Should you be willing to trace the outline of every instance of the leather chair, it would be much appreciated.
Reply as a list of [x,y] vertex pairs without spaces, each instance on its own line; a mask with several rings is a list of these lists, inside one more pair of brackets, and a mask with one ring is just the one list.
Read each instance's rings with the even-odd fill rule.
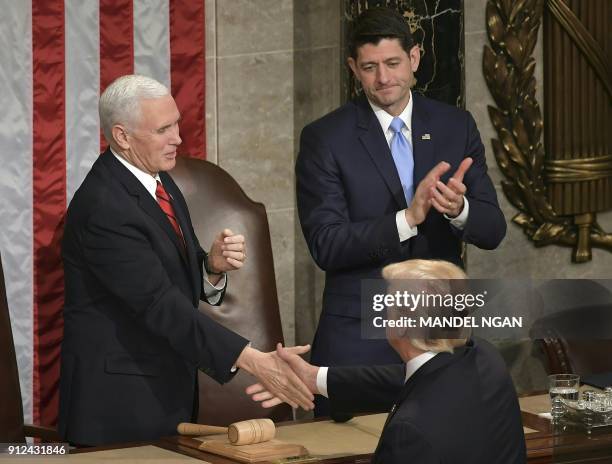
[[546,369],[549,374],[562,374],[569,373],[578,374],[582,377],[592,374],[612,372],[612,304],[589,305],[566,310],[543,317],[536,322],[531,330],[532,337],[536,339],[536,343],[544,353],[546,360]]
[[609,354],[612,350],[612,292],[607,286],[596,280],[571,280],[553,279],[540,283],[533,294],[533,311],[541,314],[530,329],[530,336],[545,355],[545,366],[549,374],[568,373],[578,374],[582,377],[592,374],[612,372],[612,358]]
[[16,356],[12,333],[1,259],[0,257],[0,443],[25,443],[25,437],[36,437],[48,442],[62,442],[55,429],[48,427],[24,424],[22,402]]
[[[274,350],[277,342],[284,342],[280,317],[269,228],[264,205],[250,200],[234,179],[223,169],[209,162],[195,159],[179,158],[171,174],[183,193],[187,202],[196,234],[203,248],[208,250],[215,236],[225,228],[246,236],[248,258],[244,267],[228,275],[228,289],[221,307],[215,307],[202,303],[199,309],[252,342],[252,346],[263,351]],[[270,409],[264,409],[248,397],[243,390],[256,379],[245,372],[239,372],[231,382],[221,386],[203,373],[199,373],[199,423],[225,426],[239,420],[268,417],[276,421],[292,419],[291,409],[286,403]]]

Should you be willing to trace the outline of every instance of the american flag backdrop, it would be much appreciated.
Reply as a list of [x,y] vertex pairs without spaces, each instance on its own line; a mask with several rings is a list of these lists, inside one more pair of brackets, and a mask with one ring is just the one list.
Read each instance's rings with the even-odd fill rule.
[[1,212],[0,243],[26,421],[53,426],[57,420],[60,345],[62,336],[63,279],[60,248],[66,206],[105,144],[99,135],[98,102],[100,91],[119,75],[135,73],[151,76],[170,87],[182,114],[181,133],[183,143],[179,150],[183,156],[205,158],[205,113],[204,0],[0,0],[0,184]]

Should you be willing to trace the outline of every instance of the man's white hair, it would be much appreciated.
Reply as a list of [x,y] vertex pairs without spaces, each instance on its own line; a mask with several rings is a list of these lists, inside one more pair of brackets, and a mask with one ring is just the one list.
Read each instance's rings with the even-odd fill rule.
[[152,78],[140,75],[125,75],[114,80],[105,90],[102,94],[99,101],[99,114],[101,127],[105,137],[110,144],[113,141],[112,128],[115,124],[122,124],[132,128],[138,120],[140,116],[140,100],[145,99],[151,99],[163,97],[170,94],[168,88],[159,82]]

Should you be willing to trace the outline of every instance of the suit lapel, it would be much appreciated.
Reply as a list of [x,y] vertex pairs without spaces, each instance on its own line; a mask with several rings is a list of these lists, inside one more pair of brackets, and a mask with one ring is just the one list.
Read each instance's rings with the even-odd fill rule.
[[200,267],[197,261],[197,255],[195,247],[195,242],[192,232],[192,225],[187,213],[183,208],[180,202],[173,199],[178,198],[180,194],[176,185],[169,174],[165,173],[160,173],[160,177],[169,194],[173,200],[173,204],[174,210],[185,240],[186,251],[192,278],[192,286],[194,293],[195,301],[199,300],[199,290],[201,286],[201,277]]
[[355,101],[357,109],[357,125],[361,132],[359,138],[398,205],[399,209],[404,209],[407,207],[399,176],[396,168],[388,145],[381,127],[366,98],[362,96]]
[[434,136],[431,132],[431,127],[430,114],[424,106],[424,98],[415,92],[412,92],[413,103],[412,122],[412,136],[414,164],[414,181],[415,189],[419,183],[434,166],[437,161],[435,157],[434,142],[435,144]]
[[113,174],[125,187],[128,193],[138,198],[138,203],[141,209],[151,217],[165,232],[176,248],[184,264],[188,265],[184,247],[171,225],[167,217],[155,200],[138,179],[121,164],[108,149],[101,155],[105,164]]

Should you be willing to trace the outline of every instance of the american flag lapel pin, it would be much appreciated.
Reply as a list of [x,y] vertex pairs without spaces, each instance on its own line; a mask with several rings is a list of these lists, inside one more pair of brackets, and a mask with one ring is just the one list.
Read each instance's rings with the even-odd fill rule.
[[423,134],[421,138],[423,140],[431,140],[431,137],[429,133],[425,133],[427,134]]

